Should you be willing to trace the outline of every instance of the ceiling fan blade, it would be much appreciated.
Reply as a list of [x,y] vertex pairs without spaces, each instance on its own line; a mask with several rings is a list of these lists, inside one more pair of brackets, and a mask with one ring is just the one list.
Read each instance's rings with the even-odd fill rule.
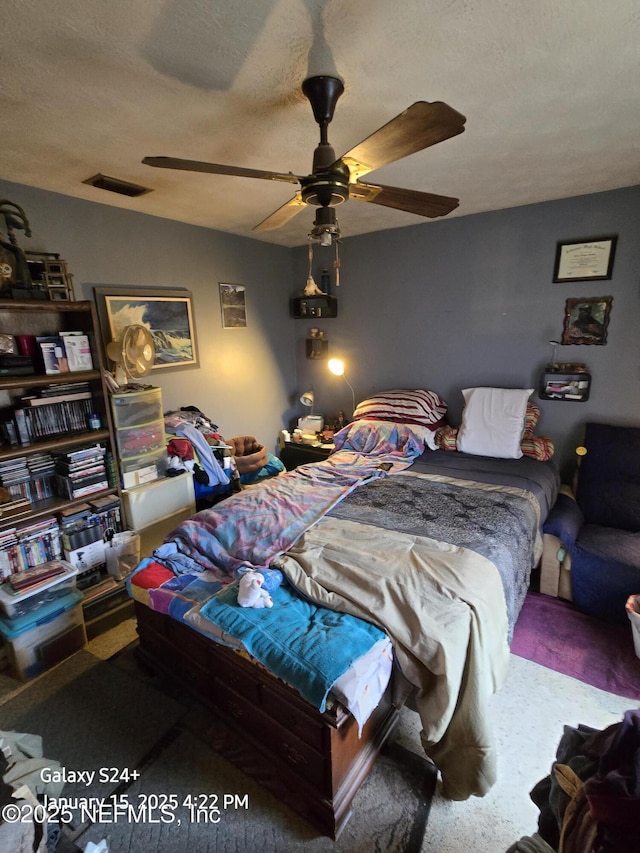
[[459,134],[464,131],[465,117],[445,103],[419,101],[380,128],[340,158],[349,168],[351,182],[369,172]]
[[271,214],[251,230],[256,231],[261,231],[272,230],[282,226],[288,222],[303,209],[308,206],[302,199],[301,193],[299,191],[295,196],[286,203]]
[[200,172],[233,176],[254,178],[286,182],[295,184],[299,182],[299,178],[292,173],[279,173],[225,165],[163,156],[156,157],[146,157],[142,160],[143,164],[156,167],[179,170]]
[[448,214],[458,207],[460,199],[412,190],[381,185],[364,184],[359,182],[349,186],[349,198],[364,201],[416,214],[430,218],[434,218]]

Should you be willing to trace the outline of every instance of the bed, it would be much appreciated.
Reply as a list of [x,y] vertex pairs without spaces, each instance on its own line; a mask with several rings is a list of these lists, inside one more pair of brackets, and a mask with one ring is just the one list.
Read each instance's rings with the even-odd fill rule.
[[[396,724],[399,708],[408,697],[421,718],[423,747],[441,774],[445,795],[458,800],[484,795],[495,781],[496,755],[486,703],[507,674],[511,634],[529,584],[530,573],[542,554],[542,525],[558,491],[558,472],[552,460],[531,458],[520,450],[529,392],[518,395],[513,448],[501,436],[500,457],[477,452],[470,419],[463,450],[448,452],[435,442],[447,408],[433,392],[400,392],[382,394],[386,410],[361,404],[353,422],[336,436],[336,451],[325,461],[308,464],[233,496],[183,522],[128,580],[135,603],[142,656],[152,665],[189,683],[221,716],[209,729],[213,745],[334,839],[348,819],[351,802]],[[237,607],[238,576],[251,567],[261,572],[272,587],[274,607],[257,610]],[[404,405],[418,395],[420,417]],[[319,661],[326,646],[330,662]],[[502,396],[498,409],[510,411]]]

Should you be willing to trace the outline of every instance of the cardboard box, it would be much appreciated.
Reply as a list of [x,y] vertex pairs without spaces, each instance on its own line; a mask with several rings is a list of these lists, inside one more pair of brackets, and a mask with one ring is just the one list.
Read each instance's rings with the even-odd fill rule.
[[65,560],[78,570],[78,574],[82,574],[92,570],[105,568],[106,564],[105,542],[101,539],[72,550],[64,549],[64,554]]
[[61,334],[68,363],[68,367],[70,372],[84,371],[93,369],[93,361],[88,336],[80,333],[72,332],[63,332]]
[[68,362],[62,338],[59,336],[37,336],[36,340],[39,346],[45,374],[51,375],[55,375],[69,372]]

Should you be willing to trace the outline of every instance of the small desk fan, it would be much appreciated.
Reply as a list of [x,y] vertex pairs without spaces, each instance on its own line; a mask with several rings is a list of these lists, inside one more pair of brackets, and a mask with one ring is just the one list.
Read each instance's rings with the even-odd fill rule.
[[128,384],[130,380],[137,380],[147,375],[154,365],[156,348],[152,335],[148,328],[139,324],[132,324],[124,328],[121,340],[113,341],[107,345],[107,355],[115,364],[115,378],[118,385]]

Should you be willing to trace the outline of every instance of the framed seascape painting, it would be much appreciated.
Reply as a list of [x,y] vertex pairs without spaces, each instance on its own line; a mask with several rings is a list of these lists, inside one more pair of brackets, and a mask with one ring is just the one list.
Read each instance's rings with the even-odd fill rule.
[[104,285],[94,287],[95,302],[103,341],[103,350],[106,355],[106,346],[112,341],[120,340],[126,327],[135,323],[147,327],[153,336],[156,351],[153,371],[162,371],[198,367],[199,363],[191,293],[183,289],[143,288]]

